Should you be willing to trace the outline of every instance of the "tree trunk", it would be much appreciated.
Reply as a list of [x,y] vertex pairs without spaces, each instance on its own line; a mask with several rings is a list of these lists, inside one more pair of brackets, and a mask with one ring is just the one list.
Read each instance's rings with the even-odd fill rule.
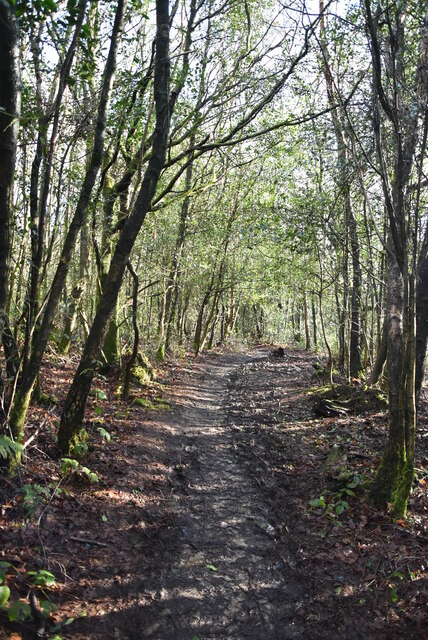
[[[324,15],[324,1],[320,0],[320,22],[321,44],[324,65],[323,70],[326,83],[328,100],[331,107],[331,114],[338,148],[339,182],[343,201],[345,242],[343,272],[344,282],[344,301],[343,310],[346,315],[348,302],[348,236],[350,241],[352,270],[351,312],[350,318],[351,322],[349,344],[349,375],[358,377],[362,370],[361,357],[360,317],[361,297],[361,284],[362,278],[361,273],[359,241],[356,221],[352,206],[350,186],[349,161],[345,133],[346,118],[342,107],[337,108],[336,104],[335,89],[332,72],[330,68],[330,60],[326,37],[326,31]],[[343,353],[346,374],[348,372],[348,360]],[[345,317],[340,330],[345,330]],[[344,336],[342,336],[344,345],[345,343]]]
[[134,336],[132,352],[126,364],[124,375],[123,389],[122,396],[124,399],[128,399],[130,384],[132,367],[134,366],[138,355],[139,343],[139,331],[137,314],[138,308],[138,299],[139,279],[130,262],[128,260],[127,267],[133,279],[132,313],[132,320]]
[[[16,347],[9,326],[7,307],[9,276],[10,238],[10,225],[17,138],[20,109],[20,81],[19,58],[18,29],[15,14],[15,10],[11,3],[0,3],[0,104],[2,108],[0,112],[0,341],[4,346],[6,361],[6,372],[7,378],[13,378],[15,373]],[[10,395],[9,390],[11,379],[4,383],[0,378],[0,383],[7,399]]]
[[115,306],[126,266],[135,241],[151,205],[165,160],[169,129],[170,116],[169,111],[169,29],[168,0],[156,0],[156,14],[157,26],[154,83],[154,95],[156,107],[156,121],[151,156],[135,204],[120,233],[102,295],[91,330],[84,348],[81,360],[65,401],[58,437],[59,446],[62,452],[68,452],[71,444],[78,439],[82,428],[84,410],[92,381],[96,364],[111,315]]
[[304,292],[303,297],[304,320],[305,334],[305,350],[309,350],[311,345],[310,340],[310,335],[308,317],[307,300],[306,296],[306,292]]
[[[45,236],[47,209],[54,156],[58,136],[59,122],[62,102],[80,35],[86,10],[87,0],[80,0],[72,41],[64,57],[59,76],[58,86],[52,105],[46,110],[46,114],[40,114],[38,124],[39,129],[35,156],[33,162],[31,174],[30,199],[31,233],[31,261],[29,291],[28,312],[24,353],[24,376],[30,353],[32,342],[37,340],[37,334],[38,328],[34,326],[39,305],[42,264],[45,250]],[[32,43],[36,75],[40,75],[40,55],[41,45],[39,41]],[[41,84],[38,81],[38,108],[42,107]],[[49,144],[47,140],[47,127],[52,120],[52,127]],[[42,171],[41,186],[39,195],[39,180],[41,165]]]
[[[185,185],[186,195],[183,201],[180,213],[180,220],[173,260],[167,283],[167,289],[165,303],[165,327],[164,345],[160,344],[159,348],[169,349],[172,331],[176,309],[178,286],[178,281],[181,259],[185,243],[187,222],[189,214],[190,197],[189,193],[192,187],[193,171],[193,162],[190,162],[186,170]],[[190,145],[192,148],[195,143],[195,135],[191,134]]]
[[313,336],[314,343],[315,349],[318,345],[317,340],[317,335],[316,314],[316,310],[314,298],[312,295],[312,302],[311,300],[312,310],[312,316]]
[[416,397],[419,401],[420,392],[424,381],[428,335],[428,258],[424,257],[419,263],[418,273],[419,279],[417,290],[416,310],[417,318],[416,347],[416,360],[415,387]]
[[80,237],[79,275],[78,283],[73,288],[68,305],[64,326],[64,331],[59,346],[60,353],[67,354],[70,348],[72,337],[74,332],[81,303],[82,295],[86,288],[90,244],[89,239],[89,231],[87,221],[82,227]]
[[382,334],[380,344],[379,344],[377,356],[370,375],[368,382],[369,385],[373,385],[376,384],[382,374],[383,368],[387,358],[388,338],[388,323],[386,315],[383,324]]
[[403,317],[403,311],[409,312],[412,302],[406,295],[406,283],[396,261],[390,268],[388,287],[387,316],[388,343],[387,350],[388,374],[389,427],[388,436],[388,444],[371,486],[371,494],[376,503],[382,506],[389,504],[394,515],[401,518],[405,514],[407,501],[413,478],[413,460],[414,448],[408,439],[413,437],[409,431],[411,422],[414,418],[409,406],[409,392],[414,395],[414,378],[408,372],[414,368],[410,365],[412,346],[410,341],[406,346],[403,336],[408,341],[406,323],[407,319]]
[[109,52],[106,64],[103,83],[98,112],[92,155],[81,189],[74,216],[71,222],[65,239],[57,269],[52,283],[44,314],[30,358],[28,365],[25,370],[22,381],[14,401],[10,418],[10,426],[16,439],[22,439],[26,415],[31,397],[32,390],[38,374],[45,349],[47,345],[51,328],[67,275],[78,234],[85,220],[91,195],[102,161],[104,150],[104,139],[107,116],[116,65],[116,57],[119,38],[122,28],[123,17],[126,6],[126,0],[118,0],[116,13]]
[[203,323],[203,318],[206,306],[208,302],[211,291],[212,282],[210,287],[204,296],[202,303],[200,307],[198,315],[196,324],[193,344],[193,348],[196,356],[198,355],[200,350],[201,344],[201,338]]

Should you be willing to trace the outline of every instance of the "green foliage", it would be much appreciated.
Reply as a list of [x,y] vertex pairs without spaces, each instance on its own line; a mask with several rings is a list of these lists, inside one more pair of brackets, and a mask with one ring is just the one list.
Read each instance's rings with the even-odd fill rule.
[[31,608],[29,604],[21,600],[17,600],[10,604],[7,612],[8,616],[10,622],[23,622],[31,617]]
[[395,604],[396,603],[398,602],[398,596],[397,587],[393,587],[390,591],[390,596],[391,602]]
[[[0,611],[6,615],[10,622],[24,622],[32,617],[32,610],[28,602],[21,599],[10,601],[11,592],[8,586],[0,586]],[[43,591],[56,585],[56,580],[54,575],[50,572],[46,570],[29,570],[25,575],[26,582],[33,587],[37,587]],[[41,600],[40,605],[43,616],[48,619],[52,613],[58,610],[58,606],[49,600]],[[0,562],[0,571],[4,571],[2,581],[4,580],[4,572],[13,566],[7,562]]]
[[60,470],[62,475],[65,476],[69,473],[72,472],[77,472],[79,469],[80,465],[78,461],[74,459],[68,458],[62,458],[61,461],[61,466]]
[[40,602],[40,608],[41,606],[43,616],[47,619],[51,616],[50,615],[58,610],[58,605],[48,600],[44,600]]
[[9,437],[4,435],[0,435],[0,456],[4,459],[12,459],[21,455],[24,451],[22,445],[14,441]]
[[27,578],[30,583],[36,586],[45,587],[51,587],[55,586],[56,582],[55,576],[50,572],[46,570],[39,570],[37,571],[28,571],[26,575]]
[[99,482],[99,479],[96,473],[91,471],[90,469],[85,466],[82,466],[77,460],[70,458],[62,458],[60,472],[65,477],[70,474],[76,474],[80,478],[86,481],[90,484],[95,484]]
[[321,494],[319,498],[314,498],[309,501],[309,506],[313,509],[318,509],[322,510],[323,514],[328,516],[333,519],[341,515],[349,509],[349,502],[343,498],[344,495],[349,496],[354,496],[353,488],[357,487],[361,483],[362,479],[357,475],[355,475],[352,481],[345,487],[333,494],[326,490]]
[[0,585],[4,583],[5,582],[5,578],[8,571],[11,568],[12,564],[6,561],[0,561]]
[[102,389],[97,388],[95,389],[94,390],[94,395],[96,400],[103,401],[107,399],[107,395],[106,394]]
[[33,519],[34,518],[37,507],[48,499],[50,493],[49,489],[38,484],[24,484],[20,490],[22,497],[22,501],[23,507],[29,519]]
[[102,439],[109,443],[111,442],[111,435],[107,430],[102,427],[98,427],[97,430],[99,433]]
[[85,442],[81,442],[74,444],[71,448],[71,452],[74,456],[78,457],[82,457],[88,453],[88,444]]
[[9,587],[5,586],[0,586],[0,606],[4,606],[7,602],[9,599],[10,595],[10,591]]

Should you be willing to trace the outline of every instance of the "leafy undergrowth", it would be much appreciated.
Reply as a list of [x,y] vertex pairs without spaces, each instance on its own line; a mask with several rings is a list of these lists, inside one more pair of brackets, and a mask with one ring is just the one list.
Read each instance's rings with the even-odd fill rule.
[[[428,435],[427,400],[423,400],[418,422],[416,475],[406,520],[394,522],[388,515],[367,504],[360,485],[372,476],[380,460],[386,437],[386,418],[382,396],[376,391],[366,391],[361,386],[313,389],[316,382],[309,356],[301,352],[288,350],[283,359],[275,358],[244,368],[235,379],[231,395],[230,416],[236,426],[236,440],[244,457],[272,509],[272,523],[278,535],[278,544],[284,549],[284,563],[308,575],[308,589],[313,591],[313,610],[300,612],[302,616],[313,620],[313,637],[321,637],[316,625],[334,620],[343,627],[342,637],[351,637],[351,628],[360,628],[361,637],[379,638],[424,637],[428,626],[427,604],[428,600],[428,509],[426,481],[428,477]],[[347,408],[334,416],[321,418],[314,413],[319,399],[325,397]],[[254,390],[248,403],[248,389]]]
[[[143,391],[134,390],[144,403],[123,402],[117,392],[120,383],[116,372],[96,380],[85,417],[89,440],[75,453],[81,456],[61,460],[55,440],[62,400],[78,361],[52,358],[42,375],[44,393],[60,401],[33,407],[29,416],[25,463],[18,479],[13,480],[3,472],[0,478],[0,587],[1,621],[8,631],[0,632],[0,638],[31,639],[37,629],[44,629],[44,638],[120,638],[133,623],[133,604],[143,588],[145,571],[155,575],[163,555],[152,555],[161,532],[172,529],[171,499],[179,493],[178,471],[183,467],[181,441],[174,429],[174,399],[191,370],[191,360],[171,362],[163,367],[157,383]],[[423,638],[427,627],[428,545],[428,508],[426,495],[428,429],[427,404],[424,399],[418,423],[416,478],[406,521],[393,522],[387,514],[366,505],[359,487],[377,468],[386,438],[385,409],[367,402],[363,413],[346,411],[338,416],[319,418],[314,413],[313,389],[317,384],[308,353],[287,350],[284,357],[259,360],[242,368],[232,376],[228,402],[228,413],[239,459],[246,468],[271,515],[269,526],[286,569],[304,577],[310,602],[295,613],[304,622],[308,637]],[[361,392],[355,388],[352,397]]]

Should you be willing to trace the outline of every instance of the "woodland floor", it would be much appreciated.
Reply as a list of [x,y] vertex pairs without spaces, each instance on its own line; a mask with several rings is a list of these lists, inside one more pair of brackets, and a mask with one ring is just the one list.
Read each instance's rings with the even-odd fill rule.
[[[27,435],[36,435],[28,447],[20,482],[50,490],[31,501],[4,473],[0,478],[0,561],[9,562],[6,581],[11,590],[11,601],[28,598],[30,570],[47,569],[57,577],[54,587],[33,589],[39,601],[48,599],[59,606],[47,622],[44,637],[83,639],[221,640],[354,639],[427,638],[428,621],[428,505],[426,489],[428,445],[427,402],[425,398],[419,419],[417,475],[406,521],[395,522],[354,495],[356,482],[374,470],[385,442],[385,412],[375,407],[356,415],[317,419],[310,389],[320,385],[312,367],[313,356],[301,350],[287,350],[284,357],[274,357],[272,347],[262,347],[246,353],[216,353],[170,363],[162,369],[158,385],[140,396],[165,398],[171,408],[147,409],[119,401],[113,394],[119,383],[117,376],[97,380],[98,397],[93,397],[86,417],[92,444],[82,463],[98,475],[99,483],[88,484],[76,472],[61,478],[53,435],[58,427],[60,403],[76,362],[53,357],[44,372],[46,391],[59,396],[59,406],[33,408]],[[9,624],[3,616],[0,638],[36,638],[33,620]],[[325,465],[334,444],[340,447],[341,457],[337,465]],[[111,434],[110,444],[100,438],[100,426]],[[349,480],[339,480],[347,471]]]

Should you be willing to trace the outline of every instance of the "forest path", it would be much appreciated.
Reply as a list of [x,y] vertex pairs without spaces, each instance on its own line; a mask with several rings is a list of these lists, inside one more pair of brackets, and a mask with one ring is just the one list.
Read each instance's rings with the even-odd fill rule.
[[[296,603],[304,592],[304,585],[284,569],[284,561],[276,550],[275,531],[269,520],[269,509],[241,460],[235,439],[235,426],[231,421],[228,409],[231,379],[236,371],[268,359],[266,350],[251,354],[228,354],[208,360],[196,367],[180,391],[181,404],[175,426],[181,440],[181,458],[176,466],[175,481],[180,490],[175,493],[173,527],[168,536],[170,543],[155,550],[162,560],[155,575],[145,577],[144,596],[146,600],[140,634],[145,638],[186,640],[212,638],[220,639],[233,638],[301,638],[302,628],[295,619]],[[140,637],[137,632],[128,637]]]
[[[96,380],[105,397],[103,401],[94,396],[86,415],[92,446],[83,463],[98,475],[99,483],[90,486],[75,473],[65,478],[65,489],[46,505],[38,505],[37,518],[22,522],[18,505],[0,515],[0,533],[4,542],[0,555],[24,570],[47,567],[58,579],[52,598],[59,607],[49,620],[49,632],[68,640],[345,640],[390,640],[426,638],[427,618],[426,481],[416,486],[408,508],[412,516],[403,527],[355,496],[339,477],[346,470],[348,483],[372,471],[385,442],[385,413],[375,402],[357,413],[325,418],[315,417],[313,388],[321,384],[312,367],[313,355],[303,350],[287,349],[282,357],[275,357],[274,348],[259,347],[248,353],[215,353],[169,362],[161,372],[160,383],[140,392],[144,407],[116,398],[117,377]],[[44,485],[58,480],[58,461],[41,450],[40,462],[26,470],[28,478]],[[418,448],[420,459],[428,458],[428,414],[425,403],[419,419]],[[64,362],[45,371],[52,388],[70,379],[70,366]],[[334,445],[344,452],[339,467],[327,467],[326,460]],[[27,586],[8,578],[14,597],[27,598]],[[19,627],[23,640],[34,640],[34,623],[30,620]],[[100,408],[103,427],[112,435],[109,444],[99,437]],[[48,431],[43,435],[46,451],[55,453]],[[46,410],[38,408],[32,423]]]

